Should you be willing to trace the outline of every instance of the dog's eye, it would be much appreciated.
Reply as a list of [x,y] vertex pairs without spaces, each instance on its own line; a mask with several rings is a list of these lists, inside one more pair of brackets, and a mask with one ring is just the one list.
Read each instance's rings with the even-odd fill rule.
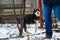
[[39,13],[41,12],[36,12]]
[[38,11],[37,13],[39,13]]

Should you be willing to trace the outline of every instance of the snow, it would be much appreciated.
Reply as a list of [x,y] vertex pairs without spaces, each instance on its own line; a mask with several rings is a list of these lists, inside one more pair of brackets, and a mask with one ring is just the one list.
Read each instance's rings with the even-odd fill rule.
[[[42,40],[45,36],[45,31],[47,30],[43,29],[39,29],[39,27],[36,33],[35,30],[35,25],[33,24],[27,25],[28,27],[27,26],[28,29],[27,30],[32,33],[28,36],[28,34],[27,33],[23,31],[23,36],[25,37],[21,38],[17,36],[19,36],[19,32],[17,26],[17,24],[0,24],[0,39],[2,40]],[[54,31],[53,30],[53,35],[52,39],[49,40],[60,40],[60,33],[58,33]],[[47,40],[49,39],[45,39],[43,40]],[[14,37],[15,37],[15,38],[14,39]],[[5,38],[6,39],[4,39],[4,38]]]

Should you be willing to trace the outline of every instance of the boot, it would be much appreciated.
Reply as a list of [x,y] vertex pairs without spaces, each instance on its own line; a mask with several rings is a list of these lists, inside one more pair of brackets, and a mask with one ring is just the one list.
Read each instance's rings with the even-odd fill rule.
[[46,38],[45,36],[46,39],[51,39],[52,38],[51,35],[46,34]]

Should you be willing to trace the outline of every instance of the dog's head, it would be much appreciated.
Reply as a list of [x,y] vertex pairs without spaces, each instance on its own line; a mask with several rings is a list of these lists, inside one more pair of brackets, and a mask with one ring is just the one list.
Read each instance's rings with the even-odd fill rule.
[[37,16],[38,17],[40,17],[40,13],[39,9],[34,9],[33,14]]

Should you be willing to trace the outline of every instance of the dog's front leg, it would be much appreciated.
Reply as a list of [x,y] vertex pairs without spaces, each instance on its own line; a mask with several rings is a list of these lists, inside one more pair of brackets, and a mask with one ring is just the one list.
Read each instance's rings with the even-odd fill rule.
[[35,32],[36,32],[38,28],[37,23],[35,23]]
[[35,22],[35,33],[37,31],[38,27],[39,20],[38,22],[38,20],[34,20]]

